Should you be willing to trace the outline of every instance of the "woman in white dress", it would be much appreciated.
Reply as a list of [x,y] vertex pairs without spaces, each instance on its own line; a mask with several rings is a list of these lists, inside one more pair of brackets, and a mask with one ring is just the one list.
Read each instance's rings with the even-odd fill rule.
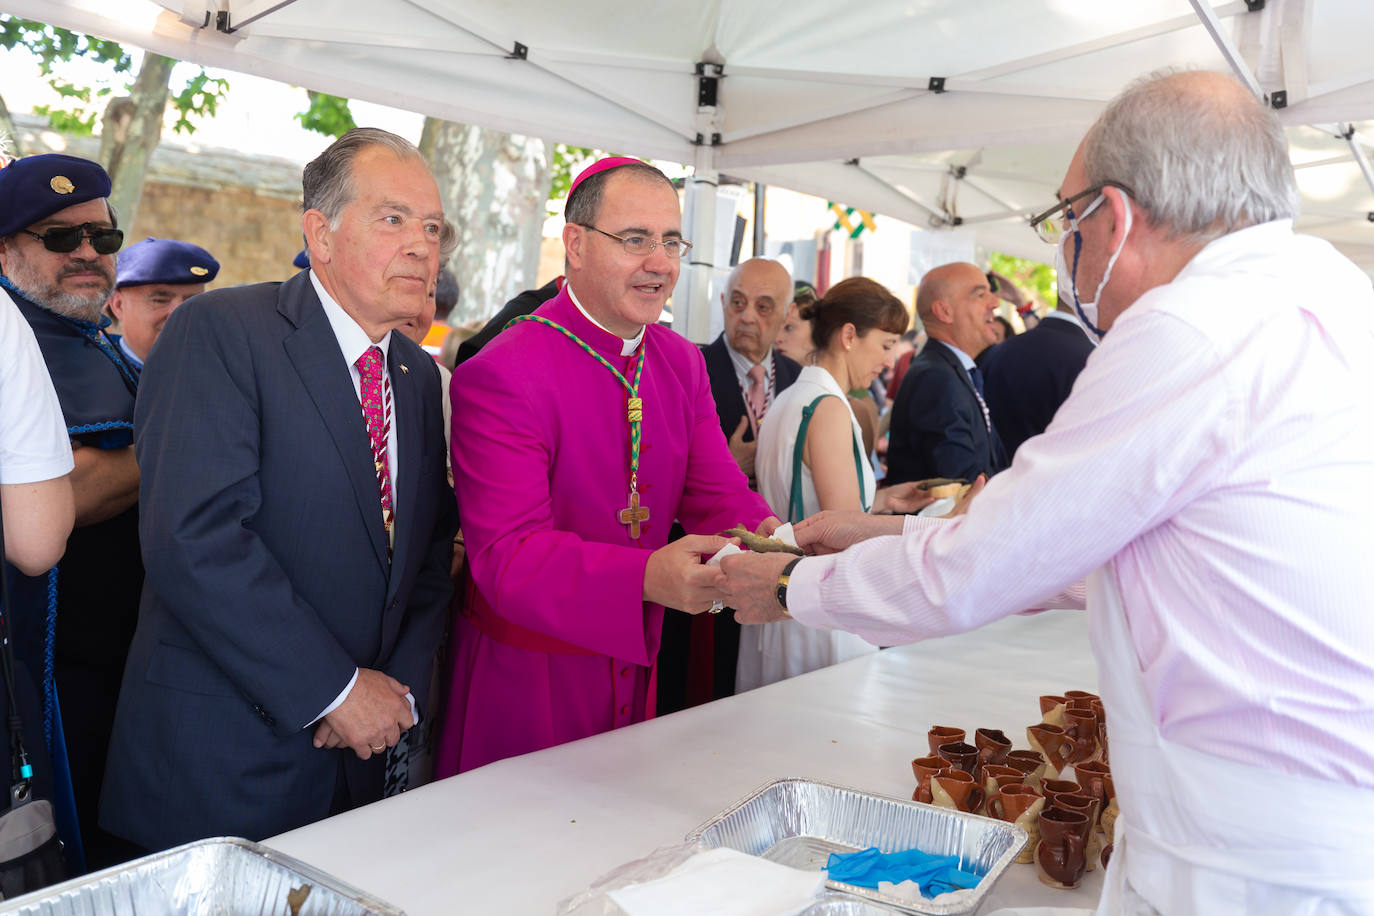
[[[893,361],[892,351],[911,320],[903,304],[880,283],[861,277],[842,280],[817,301],[802,308],[800,318],[810,321],[814,363],[804,368],[796,381],[776,398],[759,430],[755,466],[760,492],[778,517],[794,522],[826,509],[883,511],[887,491],[876,492],[874,472],[863,448],[860,427],[848,402],[847,391],[865,388]],[[810,629],[789,620],[742,629],[735,690],[743,691],[876,651],[876,647],[847,632]]]

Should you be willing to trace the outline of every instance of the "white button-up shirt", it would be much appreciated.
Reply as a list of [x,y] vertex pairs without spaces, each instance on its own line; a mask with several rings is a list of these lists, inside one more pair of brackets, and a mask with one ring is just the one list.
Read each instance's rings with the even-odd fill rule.
[[1374,605],[1368,565],[1374,562],[1374,297],[1369,278],[1325,242],[1293,234],[1287,220],[1234,232],[1207,245],[1170,284],[1150,290],[1122,315],[1094,353],[1047,431],[1022,445],[1011,468],[991,480],[965,517],[951,521],[909,518],[902,536],[873,539],[839,555],[804,560],[793,573],[788,605],[794,617],[812,626],[841,626],[883,645],[963,631],[1045,601],[1105,563],[1116,582],[1161,735],[1191,748],[1273,770],[1374,787]]

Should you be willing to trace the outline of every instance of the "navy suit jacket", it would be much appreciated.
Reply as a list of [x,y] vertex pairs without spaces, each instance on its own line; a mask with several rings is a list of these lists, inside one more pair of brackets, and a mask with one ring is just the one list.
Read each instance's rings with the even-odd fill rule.
[[433,360],[399,332],[391,336],[388,362],[397,432],[394,556],[389,562],[370,442],[348,367],[306,271],[285,282],[216,290],[187,301],[170,318],[144,369],[135,414],[136,450],[142,474],[140,534],[148,564],[139,620],[123,679],[102,800],[102,826],[150,850],[225,833],[259,839],[327,817],[342,779],[353,802],[381,796],[381,756],[364,763],[349,750],[315,749],[310,724],[348,683],[356,667],[377,668],[409,686],[422,711],[451,591],[449,575],[456,508],[446,477],[439,374]]
[[1054,318],[1046,318],[1028,332],[1012,337],[989,350],[983,369],[985,377],[985,396],[993,422],[1009,454],[1013,456],[1024,440],[1044,432],[1059,407],[1067,398],[1077,377],[1095,347],[1077,324]]
[[[723,432],[728,440],[733,435],[745,413],[743,394],[722,333],[711,343],[702,348],[713,397]],[[802,369],[799,363],[773,350],[775,395],[794,383]],[[752,441],[754,437],[751,429],[745,428],[744,441]]]
[[996,431],[989,431],[971,379],[953,351],[938,341],[931,340],[911,363],[895,398],[889,435],[887,484],[942,477],[972,481],[979,473],[996,474],[1010,463]]

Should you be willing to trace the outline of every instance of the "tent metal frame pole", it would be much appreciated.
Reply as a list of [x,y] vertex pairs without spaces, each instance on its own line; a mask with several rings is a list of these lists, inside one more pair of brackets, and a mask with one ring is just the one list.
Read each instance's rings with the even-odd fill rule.
[[765,229],[766,215],[766,199],[767,185],[761,182],[755,182],[753,188],[754,199],[753,252],[753,257],[763,257],[766,245],[766,233]]
[[1259,100],[1268,105],[1270,98],[1256,78],[1251,69],[1229,37],[1222,32],[1220,22],[1209,4],[1202,0],[1188,0],[1203,26],[1220,52],[1236,75]]
[[229,5],[227,27],[221,30],[230,34],[280,10],[285,7],[293,4],[297,0],[248,0],[240,5],[231,1]]
[[1339,135],[1347,143],[1355,160],[1371,190],[1374,191],[1374,169],[1367,154],[1357,136],[1353,124],[1347,123],[1338,124]]

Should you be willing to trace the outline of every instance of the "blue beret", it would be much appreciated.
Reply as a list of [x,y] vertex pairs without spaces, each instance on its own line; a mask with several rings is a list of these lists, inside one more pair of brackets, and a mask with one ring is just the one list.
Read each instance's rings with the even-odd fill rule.
[[219,262],[204,249],[188,242],[150,237],[123,249],[118,258],[116,288],[156,284],[189,284],[206,283],[214,280],[220,267]]
[[60,154],[42,154],[17,159],[0,171],[0,238],[8,237],[68,207],[95,199],[108,198],[112,187],[110,177],[97,162]]
[[309,254],[308,249],[304,249],[296,255],[292,262],[293,266],[299,269],[304,269],[310,267]]

